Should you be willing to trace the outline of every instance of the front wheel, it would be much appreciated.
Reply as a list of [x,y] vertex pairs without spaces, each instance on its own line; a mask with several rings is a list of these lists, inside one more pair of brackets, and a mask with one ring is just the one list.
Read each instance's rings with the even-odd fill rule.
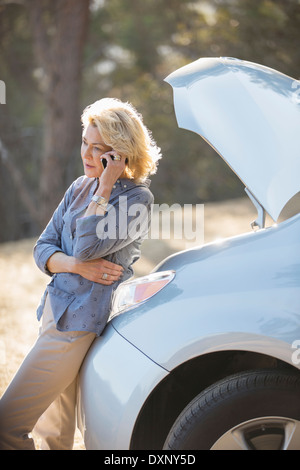
[[300,450],[300,375],[279,371],[253,371],[237,374],[218,382],[201,393],[184,409],[174,424],[165,442],[164,449],[171,450]]

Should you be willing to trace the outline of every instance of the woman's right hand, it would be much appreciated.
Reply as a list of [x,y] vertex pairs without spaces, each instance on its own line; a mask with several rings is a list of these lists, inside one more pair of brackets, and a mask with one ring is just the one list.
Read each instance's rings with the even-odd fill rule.
[[[110,285],[119,280],[123,274],[123,267],[102,258],[91,260],[85,261],[81,261],[75,258],[74,259],[74,268],[73,272],[80,275],[85,278],[91,281],[101,284],[106,285]],[[105,279],[103,279],[103,275],[106,275]]]
[[[78,274],[87,279],[94,282],[105,285],[110,285],[119,280],[123,273],[123,267],[102,258],[94,259],[95,260],[82,261],[72,256],[67,255],[59,251],[53,254],[47,261],[47,268],[51,274],[65,272]],[[103,279],[103,273],[108,276],[105,279]]]

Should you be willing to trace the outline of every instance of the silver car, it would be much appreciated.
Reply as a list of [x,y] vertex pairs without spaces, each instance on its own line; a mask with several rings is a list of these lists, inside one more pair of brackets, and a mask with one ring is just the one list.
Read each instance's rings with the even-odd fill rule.
[[[259,213],[250,233],[176,253],[164,260],[148,275],[121,284],[115,293],[110,320],[102,336],[95,341],[82,367],[79,386],[79,421],[87,449],[125,450],[203,450],[300,449],[300,213],[279,222],[283,208],[300,191],[300,82],[269,68],[232,58],[202,58],[172,73],[165,80],[173,87],[176,117],[180,127],[196,132],[214,148],[244,183],[248,195]],[[266,213],[275,223],[265,227]]]

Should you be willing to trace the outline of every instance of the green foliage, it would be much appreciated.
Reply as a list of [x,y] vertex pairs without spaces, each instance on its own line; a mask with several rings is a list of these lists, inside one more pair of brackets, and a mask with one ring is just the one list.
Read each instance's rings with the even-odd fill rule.
[[[82,108],[91,102],[105,96],[115,96],[133,103],[142,114],[146,124],[151,130],[163,153],[158,173],[153,178],[152,188],[158,202],[194,203],[240,196],[243,192],[243,187],[237,178],[215,152],[197,136],[192,133],[178,129],[173,111],[172,90],[163,80],[170,72],[183,65],[204,56],[230,56],[261,63],[298,78],[300,65],[299,33],[300,19],[300,0],[213,0],[207,1],[175,0],[91,0],[89,31],[83,65]],[[30,0],[24,0],[24,5],[5,2],[0,7],[0,77],[7,85],[7,106],[1,109],[2,134],[8,135],[11,128],[14,139],[18,133],[19,150],[25,149],[26,163],[20,163],[27,179],[32,182],[38,178],[39,156],[45,104],[40,92],[45,78],[44,71],[37,66],[32,35],[27,17]],[[15,158],[20,159],[16,146],[11,145]],[[82,172],[78,148],[78,173]],[[29,153],[28,139],[23,138],[29,132],[31,136]],[[5,142],[10,146],[10,138]],[[0,165],[3,179],[3,169]]]
[[89,65],[85,70],[87,97],[87,102],[108,95],[131,101],[143,115],[144,119],[163,151],[163,157],[157,174],[153,179],[152,187],[158,201],[186,203],[236,197],[244,193],[240,182],[223,161],[200,138],[189,132],[178,129],[173,111],[172,90],[163,80],[170,72],[183,65],[204,56],[231,56],[264,64],[295,76],[299,73],[300,58],[297,43],[299,36],[299,0],[266,1],[243,0],[215,0],[210,2],[169,0],[108,0],[93,13],[89,42],[102,44],[101,54],[96,58],[92,74],[90,56],[88,61]]

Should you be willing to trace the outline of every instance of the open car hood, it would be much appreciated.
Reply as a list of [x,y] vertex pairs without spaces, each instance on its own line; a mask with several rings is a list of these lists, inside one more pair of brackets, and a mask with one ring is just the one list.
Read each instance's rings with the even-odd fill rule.
[[272,69],[253,63],[231,58],[202,58],[171,73],[165,80],[173,87],[175,112],[179,127],[196,132],[214,148],[238,176],[252,195],[272,218],[276,222],[285,204],[300,190],[300,82]]

